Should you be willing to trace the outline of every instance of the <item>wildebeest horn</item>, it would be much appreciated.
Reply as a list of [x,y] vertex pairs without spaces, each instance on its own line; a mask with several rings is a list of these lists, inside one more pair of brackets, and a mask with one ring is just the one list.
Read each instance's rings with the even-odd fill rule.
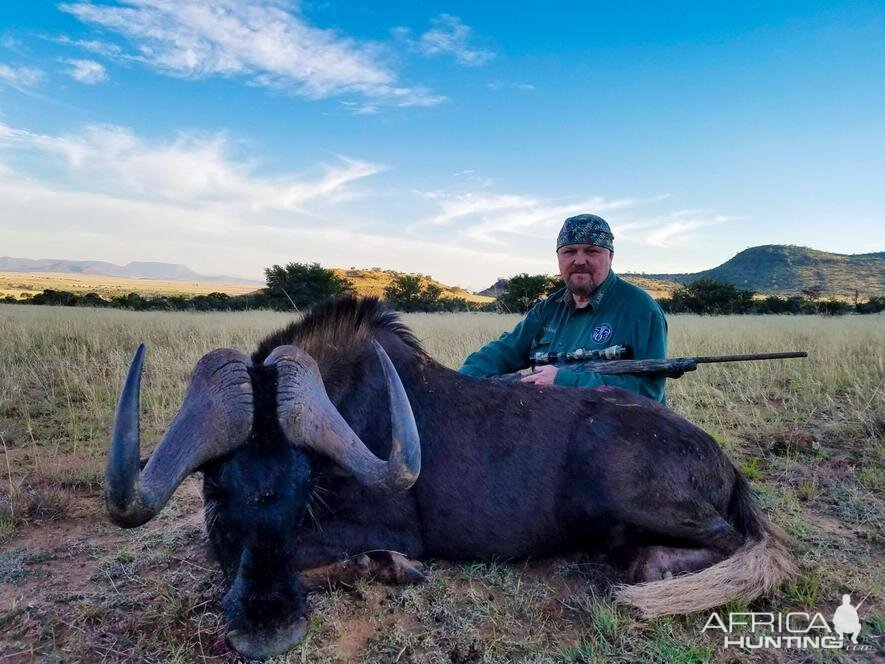
[[318,368],[312,357],[300,348],[291,345],[278,347],[265,359],[265,365],[276,365],[278,373],[277,398],[278,419],[283,430],[293,444],[303,444],[330,458],[343,468],[353,473],[361,483],[383,490],[404,490],[413,485],[420,472],[421,453],[416,423],[403,386],[392,363],[381,345],[372,341],[381,364],[387,387],[392,433],[390,453],[386,462],[374,455],[345,421],[328,397]]
[[105,478],[105,500],[111,520],[122,527],[135,527],[147,522],[160,511],[185,477],[207,461],[232,451],[246,440],[252,427],[253,403],[251,384],[247,368],[250,362],[241,352],[231,349],[217,349],[203,356],[195,366],[181,407],[143,470],[139,472],[140,437],[139,432],[139,394],[145,347],[141,344],[135,354],[118,404]]

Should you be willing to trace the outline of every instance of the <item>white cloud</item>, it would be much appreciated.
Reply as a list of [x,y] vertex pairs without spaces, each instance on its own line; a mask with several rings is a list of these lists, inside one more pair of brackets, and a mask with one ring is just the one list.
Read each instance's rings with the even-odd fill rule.
[[496,245],[505,245],[513,234],[549,241],[555,234],[566,217],[588,211],[600,213],[634,206],[634,201],[627,199],[611,200],[598,196],[572,201],[548,199],[525,195],[497,194],[482,191],[456,194],[440,192],[429,192],[424,194],[427,199],[435,202],[439,208],[437,214],[423,221],[422,224],[456,226],[457,233],[465,239]]
[[134,52],[123,54],[123,58],[141,62],[170,75],[196,79],[214,76],[243,76],[256,85],[317,99],[343,95],[367,98],[373,102],[401,106],[435,105],[443,99],[426,88],[403,86],[383,59],[383,51],[379,45],[349,38],[334,31],[312,27],[288,2],[274,1],[261,3],[254,0],[219,0],[210,3],[198,0],[123,0],[117,5],[97,5],[86,2],[62,4],[60,8],[84,22],[100,26],[128,38],[136,48]]
[[38,84],[44,78],[44,74],[41,70],[30,67],[13,67],[6,64],[0,63],[0,81],[18,89],[32,87]]
[[78,189],[151,201],[191,206],[225,205],[235,209],[295,211],[312,201],[337,194],[351,182],[381,172],[382,166],[340,156],[335,165],[323,165],[310,175],[287,174],[270,177],[255,174],[257,165],[249,161],[236,161],[230,144],[224,135],[200,136],[181,134],[168,141],[152,143],[144,141],[128,128],[111,125],[91,125],[72,135],[52,136],[33,133],[0,123],[0,155],[16,150],[51,158],[63,168],[66,180]]
[[738,217],[720,214],[707,210],[684,209],[673,211],[646,219],[624,223],[619,226],[619,231],[624,238],[656,247],[669,248],[689,245],[700,229],[735,221]]
[[91,85],[107,81],[107,74],[104,66],[96,61],[80,59],[65,59],[60,60],[64,63],[70,65],[70,69],[66,73],[79,82]]
[[[642,270],[673,261],[666,248],[678,245],[682,271],[698,264],[691,251],[707,260],[710,246],[690,239],[705,227],[734,219],[714,212],[687,209],[642,216],[649,205],[661,206],[662,199],[549,197],[538,194],[494,191],[494,183],[478,189],[471,169],[456,174],[459,191],[408,192],[394,186],[367,187],[383,166],[341,155],[300,172],[267,173],[256,159],[224,134],[202,135],[180,133],[162,140],[148,140],[125,127],[95,124],[65,135],[40,134],[0,123],[0,235],[4,254],[28,257],[92,258],[124,263],[133,260],[158,260],[184,263],[200,272],[260,277],[262,267],[286,261],[317,262],[327,266],[378,266],[431,274],[445,282],[483,289],[503,274],[554,272],[553,241],[564,218],[582,212],[599,212],[612,222],[620,259]],[[424,221],[408,226],[415,217]]]
[[500,81],[493,81],[486,84],[489,89],[497,91],[501,90],[510,89],[526,92],[534,92],[537,88],[535,85],[527,83],[511,83]]
[[123,50],[119,45],[109,42],[97,40],[74,40],[64,35],[50,40],[56,43],[78,47],[96,54],[111,57],[119,57],[123,55]]
[[4,35],[0,40],[0,46],[7,49],[11,50],[16,51],[20,48],[21,42],[17,39],[9,35]]
[[[452,55],[458,63],[467,66],[478,66],[486,64],[496,56],[493,51],[475,46],[470,44],[472,37],[472,29],[466,25],[457,16],[442,14],[432,20],[433,27],[421,35],[417,41],[416,46],[420,52],[427,56],[444,55]],[[406,34],[400,31],[400,35]]]

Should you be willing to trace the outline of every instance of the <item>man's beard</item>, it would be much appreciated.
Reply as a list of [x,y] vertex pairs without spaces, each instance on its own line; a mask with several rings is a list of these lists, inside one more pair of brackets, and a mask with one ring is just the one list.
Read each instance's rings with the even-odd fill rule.
[[[599,286],[595,281],[590,273],[586,272],[572,272],[566,282],[567,289],[574,295],[582,297],[588,297],[592,296]],[[578,285],[572,283],[572,276],[576,274],[583,274],[587,275],[588,279],[587,283]]]

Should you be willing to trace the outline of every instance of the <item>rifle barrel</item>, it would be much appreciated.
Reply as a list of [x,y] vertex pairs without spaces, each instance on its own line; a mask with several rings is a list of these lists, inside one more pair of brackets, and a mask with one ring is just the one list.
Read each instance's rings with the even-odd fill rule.
[[710,363],[725,362],[746,361],[795,358],[804,358],[808,356],[807,352],[801,351],[764,353],[712,356],[697,357],[691,358],[697,363]]

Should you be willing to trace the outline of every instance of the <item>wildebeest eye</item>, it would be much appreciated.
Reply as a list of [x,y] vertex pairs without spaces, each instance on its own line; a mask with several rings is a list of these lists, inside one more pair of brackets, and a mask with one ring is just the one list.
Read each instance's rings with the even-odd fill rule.
[[212,481],[207,478],[204,483],[204,495],[206,500],[218,502],[225,502],[229,496],[229,492],[214,481]]

